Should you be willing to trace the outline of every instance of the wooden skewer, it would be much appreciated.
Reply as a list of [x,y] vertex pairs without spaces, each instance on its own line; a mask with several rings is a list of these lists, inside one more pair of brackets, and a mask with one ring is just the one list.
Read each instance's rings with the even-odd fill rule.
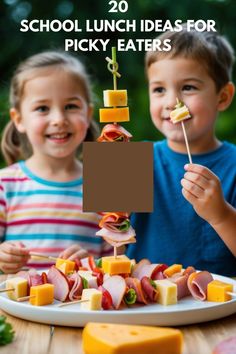
[[28,295],[30,296],[21,297],[17,299],[17,302],[21,302],[26,301],[32,298],[35,298],[37,296],[35,295]]
[[12,291],[15,289],[13,288],[3,288],[5,289],[0,289],[0,293],[5,292]]
[[181,123],[183,131],[185,142],[187,150],[189,161],[191,165],[192,163],[192,159],[189,146],[188,140],[185,128],[184,121],[181,121]]
[[236,297],[236,293],[234,292],[227,292],[227,294],[232,296],[235,297]]
[[34,257],[47,258],[45,259],[57,260],[57,257],[55,257],[47,255],[42,254],[35,252],[30,252],[30,255]]
[[85,302],[91,301],[88,299],[83,299],[83,300],[81,299],[79,300],[77,300],[69,302],[62,303],[57,306],[60,307],[61,307],[75,304]]

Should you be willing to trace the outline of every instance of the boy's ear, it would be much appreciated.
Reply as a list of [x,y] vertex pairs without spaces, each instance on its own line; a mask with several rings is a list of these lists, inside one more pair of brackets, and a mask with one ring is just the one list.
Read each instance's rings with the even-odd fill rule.
[[228,108],[228,107],[231,103],[234,96],[235,91],[235,87],[233,83],[232,82],[228,82],[220,91],[219,96],[218,107],[218,111],[223,111]]
[[14,124],[17,130],[21,133],[25,133],[25,128],[23,124],[22,123],[21,115],[19,111],[15,108],[11,108],[10,111],[10,117]]

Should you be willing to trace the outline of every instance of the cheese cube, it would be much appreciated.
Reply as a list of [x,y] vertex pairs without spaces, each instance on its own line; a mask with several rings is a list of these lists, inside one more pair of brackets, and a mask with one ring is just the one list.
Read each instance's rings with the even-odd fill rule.
[[75,267],[75,262],[70,260],[66,259],[57,258],[56,263],[56,265],[55,266],[65,274],[67,274],[73,272]]
[[10,299],[15,301],[19,298],[22,297],[27,296],[28,282],[26,281],[28,280],[21,277],[14,277],[16,278],[11,278],[6,280],[6,286],[7,290],[9,288],[15,289],[11,291],[7,291],[7,295]]
[[35,296],[29,299],[31,305],[39,306],[52,304],[54,300],[54,286],[55,285],[46,283],[47,284],[44,284],[36,286],[32,286],[30,289],[30,296]]
[[225,302],[231,300],[232,296],[226,293],[229,292],[233,292],[233,285],[228,283],[222,282],[218,280],[214,280],[209,283],[208,282],[207,291],[207,299],[208,301],[219,302]]
[[163,271],[163,274],[167,276],[167,277],[171,277],[173,274],[181,272],[182,268],[182,265],[180,264],[174,264],[172,265]]
[[99,109],[100,121],[101,122],[105,123],[112,122],[122,122],[129,121],[129,108],[127,107],[123,107],[125,108],[103,108]]
[[85,354],[95,354],[99,353],[106,354],[148,354],[152,353],[169,354],[181,354],[183,346],[183,336],[180,330],[176,329],[146,326],[100,323],[88,323],[85,327],[82,334],[83,350]]
[[127,90],[105,90],[103,91],[104,105],[106,107],[110,107],[123,106],[121,107],[127,106]]
[[176,304],[177,302],[177,285],[170,281],[166,279],[161,279],[163,280],[156,280],[154,281],[157,287],[157,289],[159,292],[158,299],[158,303],[160,303],[162,305],[169,305]]
[[108,275],[126,274],[131,272],[131,260],[127,257],[124,255],[119,255],[121,256],[113,257],[115,256],[102,257],[102,268],[104,272],[110,274]]
[[102,292],[97,290],[98,289],[83,289],[81,300],[87,300],[89,301],[81,302],[81,308],[87,310],[101,310],[102,298]]

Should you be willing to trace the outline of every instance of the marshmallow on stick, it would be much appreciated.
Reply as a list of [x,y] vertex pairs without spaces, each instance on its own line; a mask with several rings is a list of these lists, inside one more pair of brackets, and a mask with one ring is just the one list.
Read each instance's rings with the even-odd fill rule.
[[186,146],[189,160],[190,163],[192,163],[192,159],[189,146],[188,140],[184,124],[184,120],[191,118],[190,112],[189,111],[186,105],[183,104],[183,102],[179,101],[177,97],[177,103],[174,110],[170,113],[170,117],[171,121],[175,124],[181,122],[182,127],[185,141]]

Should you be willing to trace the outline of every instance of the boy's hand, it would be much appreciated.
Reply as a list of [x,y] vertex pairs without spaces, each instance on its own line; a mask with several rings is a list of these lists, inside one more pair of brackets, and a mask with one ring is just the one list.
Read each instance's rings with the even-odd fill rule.
[[211,224],[217,224],[222,221],[227,210],[227,204],[223,196],[221,185],[219,178],[212,172],[207,168],[203,166],[195,164],[188,164],[184,166],[184,167],[187,172],[184,174],[184,178],[181,180],[182,190],[183,195],[193,206],[197,214]]
[[22,242],[4,242],[0,244],[0,270],[7,274],[12,273],[16,273],[26,264],[30,257],[29,252],[29,251]]
[[62,252],[59,254],[59,258],[74,260],[80,258],[78,259],[84,258],[88,256],[88,252],[84,249],[79,246],[80,245],[75,244],[67,248]]

